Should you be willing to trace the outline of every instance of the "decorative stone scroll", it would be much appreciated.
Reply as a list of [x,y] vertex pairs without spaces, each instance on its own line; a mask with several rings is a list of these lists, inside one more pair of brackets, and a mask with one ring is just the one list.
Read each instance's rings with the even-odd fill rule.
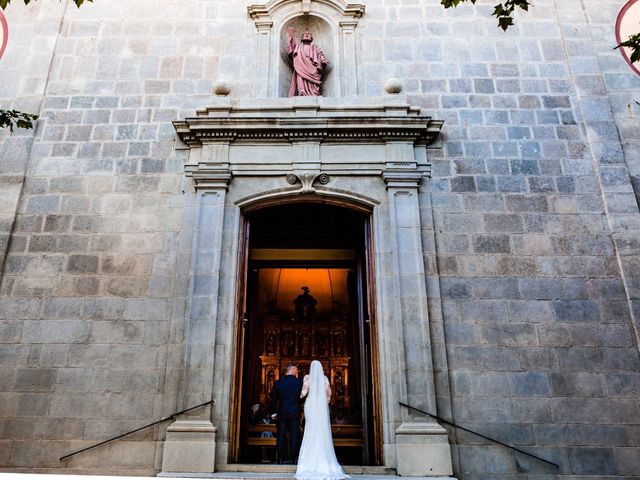
[[290,173],[286,175],[286,179],[289,184],[294,185],[299,182],[303,185],[302,186],[299,193],[313,193],[317,190],[312,186],[316,180],[322,185],[327,185],[330,181],[330,177],[325,173],[319,173],[304,172],[300,173]]

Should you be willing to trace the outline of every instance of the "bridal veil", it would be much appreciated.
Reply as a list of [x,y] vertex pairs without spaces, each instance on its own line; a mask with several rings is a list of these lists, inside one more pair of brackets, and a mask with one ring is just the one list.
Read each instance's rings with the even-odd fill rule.
[[338,480],[349,478],[344,472],[337,460],[334,449],[332,437],[329,409],[326,390],[328,381],[324,374],[320,361],[314,360],[311,364],[309,379],[309,387],[306,401],[304,406],[305,424],[304,434],[299,456],[297,470],[295,476],[297,480]]

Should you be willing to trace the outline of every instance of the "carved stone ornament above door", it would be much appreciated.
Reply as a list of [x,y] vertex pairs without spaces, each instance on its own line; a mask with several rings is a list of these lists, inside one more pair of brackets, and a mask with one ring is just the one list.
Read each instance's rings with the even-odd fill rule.
[[255,23],[257,39],[256,56],[256,68],[253,82],[253,89],[255,97],[287,97],[291,75],[291,68],[286,50],[288,29],[292,28],[300,34],[308,30],[313,34],[315,41],[330,61],[323,83],[322,96],[342,97],[358,95],[361,90],[360,73],[358,69],[358,46],[356,40],[356,29],[360,18],[364,15],[365,7],[364,3],[348,3],[342,0],[272,0],[263,4],[253,4],[248,6],[248,13]]
[[369,104],[362,103],[345,108],[321,97],[301,97],[296,99],[279,99],[257,105],[251,101],[220,104],[197,111],[197,115],[174,123],[179,137],[190,149],[189,161],[185,166],[186,175],[193,177],[197,189],[226,187],[233,177],[242,176],[289,176],[303,194],[326,183],[320,173],[335,176],[374,176],[399,179],[409,176],[417,181],[423,176],[430,176],[430,165],[427,158],[427,147],[437,139],[444,122],[432,118],[398,98],[383,97]]

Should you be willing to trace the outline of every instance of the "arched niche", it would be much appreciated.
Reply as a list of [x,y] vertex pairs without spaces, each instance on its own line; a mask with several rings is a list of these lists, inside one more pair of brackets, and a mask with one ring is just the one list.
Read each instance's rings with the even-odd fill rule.
[[290,19],[283,24],[279,33],[279,42],[280,58],[278,72],[278,97],[287,97],[293,72],[293,67],[290,58],[287,53],[288,37],[287,28],[293,28],[296,32],[296,44],[300,41],[301,34],[307,31],[312,33],[315,43],[323,52],[330,63],[325,70],[321,91],[321,96],[339,96],[334,71],[336,60],[334,44],[337,36],[328,22],[321,18],[313,15],[300,15]]
[[256,65],[254,77],[254,94],[258,97],[287,97],[291,71],[286,54],[287,27],[292,25],[298,32],[298,38],[303,31],[308,30],[314,34],[314,40],[323,51],[331,63],[323,95],[341,97],[358,95],[361,89],[356,36],[358,21],[365,11],[364,4],[348,3],[343,0],[272,0],[264,4],[248,5],[248,13],[255,23],[256,29]]

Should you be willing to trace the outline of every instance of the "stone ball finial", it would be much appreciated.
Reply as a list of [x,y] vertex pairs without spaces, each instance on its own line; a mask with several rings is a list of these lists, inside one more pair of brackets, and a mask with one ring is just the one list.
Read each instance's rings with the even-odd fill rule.
[[225,96],[230,94],[231,90],[231,84],[228,82],[223,80],[219,80],[214,83],[214,87],[213,89],[215,94],[219,96]]
[[398,94],[402,91],[403,87],[401,80],[397,78],[391,78],[386,81],[384,85],[384,89],[387,93],[392,94]]

